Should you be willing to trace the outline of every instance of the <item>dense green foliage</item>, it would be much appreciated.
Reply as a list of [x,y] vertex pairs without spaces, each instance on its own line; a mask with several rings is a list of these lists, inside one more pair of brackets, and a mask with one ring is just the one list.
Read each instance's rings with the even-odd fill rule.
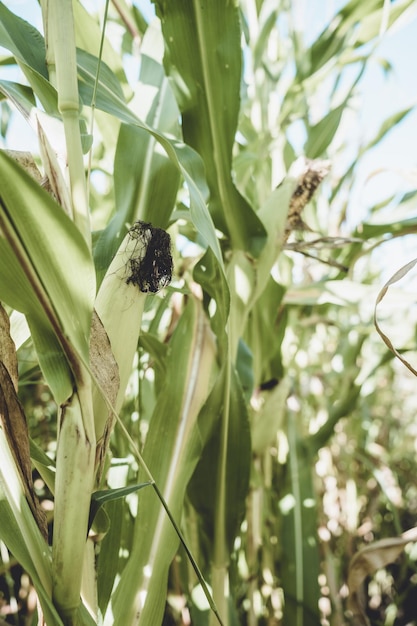
[[[407,353],[416,343],[412,299],[398,311],[399,286],[383,290],[373,250],[416,230],[415,193],[403,194],[394,211],[387,202],[369,207],[369,219],[350,232],[346,220],[349,192],[363,157],[400,123],[409,110],[402,110],[384,122],[375,137],[357,146],[349,143],[361,81],[383,31],[416,13],[413,1],[349,0],[312,43],[305,40],[288,2],[204,0],[155,0],[156,19],[147,6],[114,3],[106,17],[89,12],[80,1],[41,2],[44,35],[0,3],[0,42],[3,66],[14,68],[14,79],[0,79],[2,134],[5,147],[13,148],[12,118],[31,125],[40,143],[35,155],[0,152],[0,356],[0,498],[1,590],[13,624],[35,624],[42,609],[47,624],[116,624],[273,625],[407,624],[416,622],[417,514],[414,378],[394,356],[395,349],[412,372]],[[159,293],[140,293],[127,274],[141,241],[125,235],[137,220],[168,230],[172,239],[173,281]],[[324,178],[313,196],[302,167],[322,168]],[[32,589],[39,595],[40,607],[33,606]],[[382,338],[373,318],[375,303]]]

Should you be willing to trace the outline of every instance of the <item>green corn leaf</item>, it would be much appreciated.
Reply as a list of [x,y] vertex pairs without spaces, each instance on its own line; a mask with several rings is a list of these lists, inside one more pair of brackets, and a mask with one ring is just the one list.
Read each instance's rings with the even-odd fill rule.
[[10,81],[2,80],[0,82],[0,90],[3,95],[16,105],[15,106],[28,118],[28,114],[32,107],[34,107],[36,103],[33,92],[30,87]]
[[281,344],[286,330],[286,314],[285,310],[278,312],[285,294],[285,289],[279,285],[270,277],[266,287],[252,309],[245,331],[245,339],[252,353],[255,387],[272,379],[280,379],[284,372],[281,354]]
[[0,538],[7,546],[14,556],[30,575],[36,587],[44,614],[49,623],[60,626],[62,623],[52,603],[51,597],[52,589],[52,577],[50,555],[50,550],[42,537],[27,503],[17,471],[2,429],[0,430]]
[[155,2],[161,17],[166,46],[165,62],[174,82],[178,102],[182,113],[184,140],[203,157],[210,189],[210,209],[216,226],[230,237],[233,247],[247,250],[257,256],[262,248],[265,238],[265,231],[262,224],[246,201],[233,185],[231,172],[232,150],[236,131],[240,100],[241,54],[240,38],[241,34],[237,7],[232,3],[226,4],[220,0],[188,1],[181,0],[175,4],[163,2]]
[[95,295],[95,275],[90,253],[77,228],[48,194],[12,160],[0,152],[0,170],[3,183],[0,192],[0,216],[4,239],[0,239],[3,258],[7,258],[0,275],[0,297],[12,307],[26,314],[44,374],[58,402],[64,401],[71,392],[72,384],[67,362],[71,349],[68,342],[88,364],[89,356],[89,339],[93,302]]
[[375,38],[382,33],[386,32],[396,21],[408,11],[410,19],[416,15],[416,6],[413,0],[402,0],[401,2],[391,3],[384,3],[383,8],[379,2],[377,10],[370,12],[367,6],[367,13],[360,18],[356,35],[357,43],[358,46],[363,45]]
[[48,82],[48,73],[45,60],[45,44],[42,35],[30,24],[7,9],[4,4],[0,3],[0,44],[12,52],[22,71],[25,75],[34,92],[42,104],[46,112],[54,115],[58,115],[56,89]]
[[223,273],[220,268],[212,251],[209,248],[205,254],[196,265],[193,274],[194,279],[200,284],[207,295],[207,308],[211,298],[215,301],[216,305],[215,311],[211,319],[211,325],[219,341],[219,350],[222,352],[227,350],[228,340],[226,334],[226,326],[229,314],[230,304],[230,296],[229,287]]
[[339,12],[324,30],[313,44],[310,50],[310,55],[311,65],[308,74],[311,74],[319,70],[324,64],[338,56],[347,46],[347,42],[351,42],[352,33],[355,26],[366,16],[380,6],[379,0],[372,0],[365,5],[359,0],[350,0]]
[[55,481],[55,464],[37,444],[30,438],[29,445],[30,443],[30,455],[32,463],[37,470],[52,494],[54,493],[55,489],[54,485]]
[[411,112],[416,107],[412,106],[401,110],[395,113],[384,120],[378,130],[373,139],[362,148],[363,152],[366,152],[377,144]]
[[112,592],[114,586],[114,582],[119,570],[120,556],[120,546],[127,540],[126,525],[124,522],[124,516],[126,513],[123,500],[117,499],[109,502],[106,506],[105,510],[110,520],[109,528],[101,543],[101,547],[97,562],[97,576],[98,582],[97,586],[98,600],[98,606],[103,616],[105,614]]
[[125,100],[124,94],[118,79],[104,61],[101,61],[99,69],[98,67],[98,57],[89,53],[85,50],[77,49],[77,61],[79,78],[84,83],[88,85],[94,85],[98,70],[99,70],[99,78],[101,86],[107,90],[114,93],[115,97]]
[[45,48],[44,39],[37,29],[27,22],[13,13],[2,3],[0,3],[0,45],[12,52],[16,59],[23,62],[37,72],[47,79],[48,75],[45,59]]
[[285,622],[294,626],[315,626],[319,621],[318,603],[320,595],[318,580],[320,569],[317,532],[317,514],[315,496],[312,480],[314,465],[314,458],[307,444],[302,441],[298,431],[297,420],[298,414],[291,413],[288,417],[288,429],[289,461],[284,495],[280,501],[280,509],[282,516],[282,568],[281,573],[285,598]]
[[[78,56],[84,52],[94,55],[98,53],[102,36],[101,27],[95,15],[88,12],[81,2],[77,2],[73,4],[73,12],[78,61],[80,60]],[[109,36],[104,38],[102,60],[104,63],[104,68],[109,68],[117,80],[117,92],[122,89],[126,97],[130,92],[120,56],[112,48]],[[92,80],[94,84],[96,74],[92,74]]]
[[307,141],[305,145],[305,153],[307,157],[312,159],[317,158],[323,155],[335,136],[336,132],[339,127],[342,116],[346,108],[346,101],[343,104],[330,111],[325,117],[321,119],[318,123],[311,127]]
[[[190,194],[190,216],[197,230],[214,252],[220,264],[223,263],[219,245],[213,224],[205,203],[206,182],[204,169],[198,157],[189,147],[169,139],[163,134],[153,129],[142,121],[127,107],[124,98],[120,97],[120,86],[114,93],[113,89],[116,79],[107,68],[103,80],[100,73],[96,98],[96,107],[115,117],[123,122],[145,130],[153,135],[158,142],[163,146],[174,165],[184,177],[189,188]],[[80,97],[84,104],[90,106],[93,100],[94,69],[97,65],[97,61],[88,53],[79,52],[79,71],[80,75],[79,90]],[[2,45],[12,48],[13,53],[28,66],[28,79],[35,79],[37,73],[43,77],[47,75],[44,65],[44,55],[42,65],[37,57],[33,61],[20,36],[16,41],[10,42],[5,33]],[[5,17],[13,32],[22,30],[25,36],[40,42],[39,46],[44,49],[44,43],[41,35],[32,26],[27,34],[25,30],[25,22],[0,5],[5,10]],[[46,82],[41,85],[38,79],[36,85],[39,90],[38,96],[46,95],[46,104],[50,106],[53,87]]]
[[91,528],[93,522],[95,517],[102,506],[107,503],[124,497],[152,484],[148,481],[140,484],[131,486],[94,492],[92,495],[90,509],[88,528]]
[[[174,332],[169,345],[164,393],[160,394],[151,420],[143,453],[145,460],[177,523],[181,518],[185,489],[197,463],[204,442],[196,425],[198,412],[210,391],[215,363],[211,332],[200,304],[191,298]],[[166,588],[169,567],[178,546],[179,540],[154,491],[146,489],[141,491],[139,498],[139,510],[146,511],[146,515],[138,517],[135,529],[135,539],[129,561],[123,572],[112,603],[112,610],[115,624],[157,624],[161,621],[165,604],[165,594],[160,591]],[[141,589],[147,590],[145,603],[140,608]],[[145,578],[149,570],[151,579]],[[134,617],[140,614],[139,620]]]
[[[250,433],[247,409],[242,390],[236,372],[232,370],[230,392],[229,425],[227,436],[227,444],[226,467],[222,468],[220,455],[221,435],[218,421],[214,424],[210,424],[209,439],[194,473],[188,489],[188,494],[193,505],[200,515],[200,523],[207,536],[213,541],[213,529],[224,527],[226,531],[227,550],[219,558],[226,562],[233,551],[234,542],[244,515],[245,505],[245,499],[248,491],[251,450]],[[220,472],[224,472],[225,498],[226,506],[225,519],[217,519],[220,493],[217,481]],[[201,429],[208,430],[208,425],[203,424],[204,420],[208,421],[204,409],[200,416]],[[223,392],[222,383],[218,380],[216,392],[219,398]],[[212,561],[215,557],[212,545],[209,557]],[[210,406],[212,413],[214,406]],[[220,407],[216,407],[218,412]]]
[[[123,123],[119,131],[114,164],[114,186],[116,213],[100,236],[95,247],[96,266],[100,273],[106,270],[110,260],[126,232],[126,225],[131,224],[138,220],[152,223],[155,227],[167,228],[170,215],[175,204],[180,176],[179,170],[159,148],[159,144],[152,135],[144,129]],[[142,42],[141,51],[141,66],[138,87],[133,106],[137,109],[137,114],[155,129],[172,136],[180,137],[178,122],[179,114],[176,102],[162,66],[163,43],[159,29],[150,26],[147,30]]]
[[[128,108],[126,104],[99,81],[96,104],[97,108],[106,112],[132,127],[144,129],[153,136],[160,143],[175,166],[183,176],[188,187],[190,195],[190,217],[198,232],[212,249],[219,263],[223,266],[222,255],[212,219],[207,209],[205,200],[207,187],[205,171],[201,159],[194,150],[180,142],[168,138],[142,121]],[[93,95],[92,86],[86,83],[80,83],[79,88],[80,94],[85,104],[91,104]]]
[[417,193],[411,192],[404,196],[396,206],[382,207],[383,210],[375,211],[371,218],[361,225],[359,235],[366,240],[390,234],[397,236],[404,234],[416,232],[417,228],[417,220],[413,213],[415,209]]

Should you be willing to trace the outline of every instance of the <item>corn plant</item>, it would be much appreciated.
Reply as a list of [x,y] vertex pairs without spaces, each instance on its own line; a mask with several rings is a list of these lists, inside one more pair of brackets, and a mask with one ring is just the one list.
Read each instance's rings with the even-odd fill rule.
[[[8,52],[3,63],[19,67],[20,79],[0,81],[4,110],[11,106],[38,137],[38,154],[0,152],[0,298],[1,302],[0,387],[0,540],[30,577],[39,599],[35,620],[49,624],[161,625],[165,615],[187,613],[194,624],[262,624],[269,615],[288,624],[317,624],[320,619],[320,542],[315,463],[341,419],[351,414],[359,402],[358,361],[369,338],[369,328],[349,334],[349,315],[359,310],[359,286],[347,273],[361,253],[364,230],[344,236],[336,219],[329,225],[321,210],[333,201],[341,217],[346,203],[344,192],[355,174],[356,160],[390,131],[387,122],[337,181],[330,172],[342,149],[335,139],[372,53],[362,49],[413,8],[410,0],[394,3],[350,1],[309,47],[304,41],[284,3],[204,1],[155,1],[156,18],[136,7],[117,3],[96,17],[79,1],[40,2],[44,34],[0,3],[0,43]],[[304,407],[302,358],[312,337],[343,362],[343,375],[323,366],[329,382],[327,394]],[[53,407],[48,441],[43,445],[24,410],[33,404],[27,389],[43,389]],[[313,256],[316,279],[297,285],[297,273],[305,271],[303,252]],[[300,148],[290,141],[292,123],[300,122],[307,138]],[[122,57],[127,50],[138,71],[134,81],[127,79]],[[365,237],[381,241],[390,230],[370,227]],[[322,84],[331,95],[315,116]],[[48,493],[54,512],[48,516],[42,503]],[[119,49],[110,32],[124,33]],[[33,470],[42,483],[41,494],[35,488]],[[287,17],[291,28],[279,38]],[[27,356],[36,363],[30,370],[25,367]],[[400,111],[392,123],[399,121],[408,111]]]

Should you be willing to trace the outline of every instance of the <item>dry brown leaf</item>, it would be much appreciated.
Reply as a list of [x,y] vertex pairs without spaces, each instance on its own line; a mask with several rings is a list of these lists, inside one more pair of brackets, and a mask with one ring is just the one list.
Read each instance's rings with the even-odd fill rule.
[[16,392],[18,388],[18,368],[16,350],[15,345],[10,335],[10,321],[5,309],[0,305],[0,360],[6,368],[13,383]]
[[[65,141],[63,140],[64,134],[62,123],[58,120],[52,119],[41,112],[37,112],[37,129],[42,160],[46,175],[50,184],[52,194],[68,216],[72,218],[72,207],[68,187],[65,176],[65,164],[61,168],[60,164],[65,153]],[[50,137],[53,136],[54,145],[51,145]],[[59,157],[60,153],[61,159]]]
[[365,611],[367,600],[364,584],[367,577],[371,575],[378,570],[395,561],[399,556],[403,550],[405,545],[411,542],[417,541],[417,527],[404,532],[400,537],[387,538],[377,541],[359,551],[352,559],[349,567],[348,578],[349,595],[348,606],[353,615],[355,626],[368,626],[370,622],[367,617]]
[[105,456],[108,448],[110,436],[114,425],[114,415],[108,408],[107,402],[110,402],[113,407],[115,405],[120,383],[118,366],[113,354],[108,336],[100,319],[95,310],[93,313],[90,340],[90,363],[92,372],[99,388],[104,391],[106,395],[105,399],[101,397],[95,403],[95,410],[107,411],[107,419],[103,433],[97,433],[96,464],[99,467],[97,475],[100,477]]
[[18,382],[18,376],[17,359],[15,345],[10,335],[10,324],[9,317],[4,309],[0,304],[0,419],[11,451],[22,480],[26,498],[36,521],[46,541],[48,538],[46,517],[35,493],[32,477],[32,469],[30,455],[29,434],[25,414],[17,396]]
[[48,538],[46,514],[40,506],[38,499],[35,493],[32,477],[28,428],[23,410],[18,398],[11,378],[4,364],[0,362],[0,415],[4,431],[11,451],[22,480],[26,498],[39,528],[46,542]]
[[53,197],[57,197],[51,185],[50,180],[47,176],[43,177],[31,153],[30,152],[7,150],[6,153],[16,161],[31,177]]
[[37,182],[41,185],[42,183],[42,175],[37,166],[34,159],[32,154],[29,152],[22,151],[6,150],[6,153],[12,158]]

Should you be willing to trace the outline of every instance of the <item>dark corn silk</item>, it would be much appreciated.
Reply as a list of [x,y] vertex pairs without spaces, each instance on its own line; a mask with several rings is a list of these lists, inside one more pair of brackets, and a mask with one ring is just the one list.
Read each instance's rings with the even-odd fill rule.
[[169,284],[172,278],[173,264],[171,252],[171,240],[169,234],[162,229],[154,227],[149,223],[141,221],[137,221],[129,231],[131,239],[137,240],[133,254],[129,260],[130,275],[127,279],[127,284],[133,284],[137,286],[141,292],[148,293],[156,293]]

